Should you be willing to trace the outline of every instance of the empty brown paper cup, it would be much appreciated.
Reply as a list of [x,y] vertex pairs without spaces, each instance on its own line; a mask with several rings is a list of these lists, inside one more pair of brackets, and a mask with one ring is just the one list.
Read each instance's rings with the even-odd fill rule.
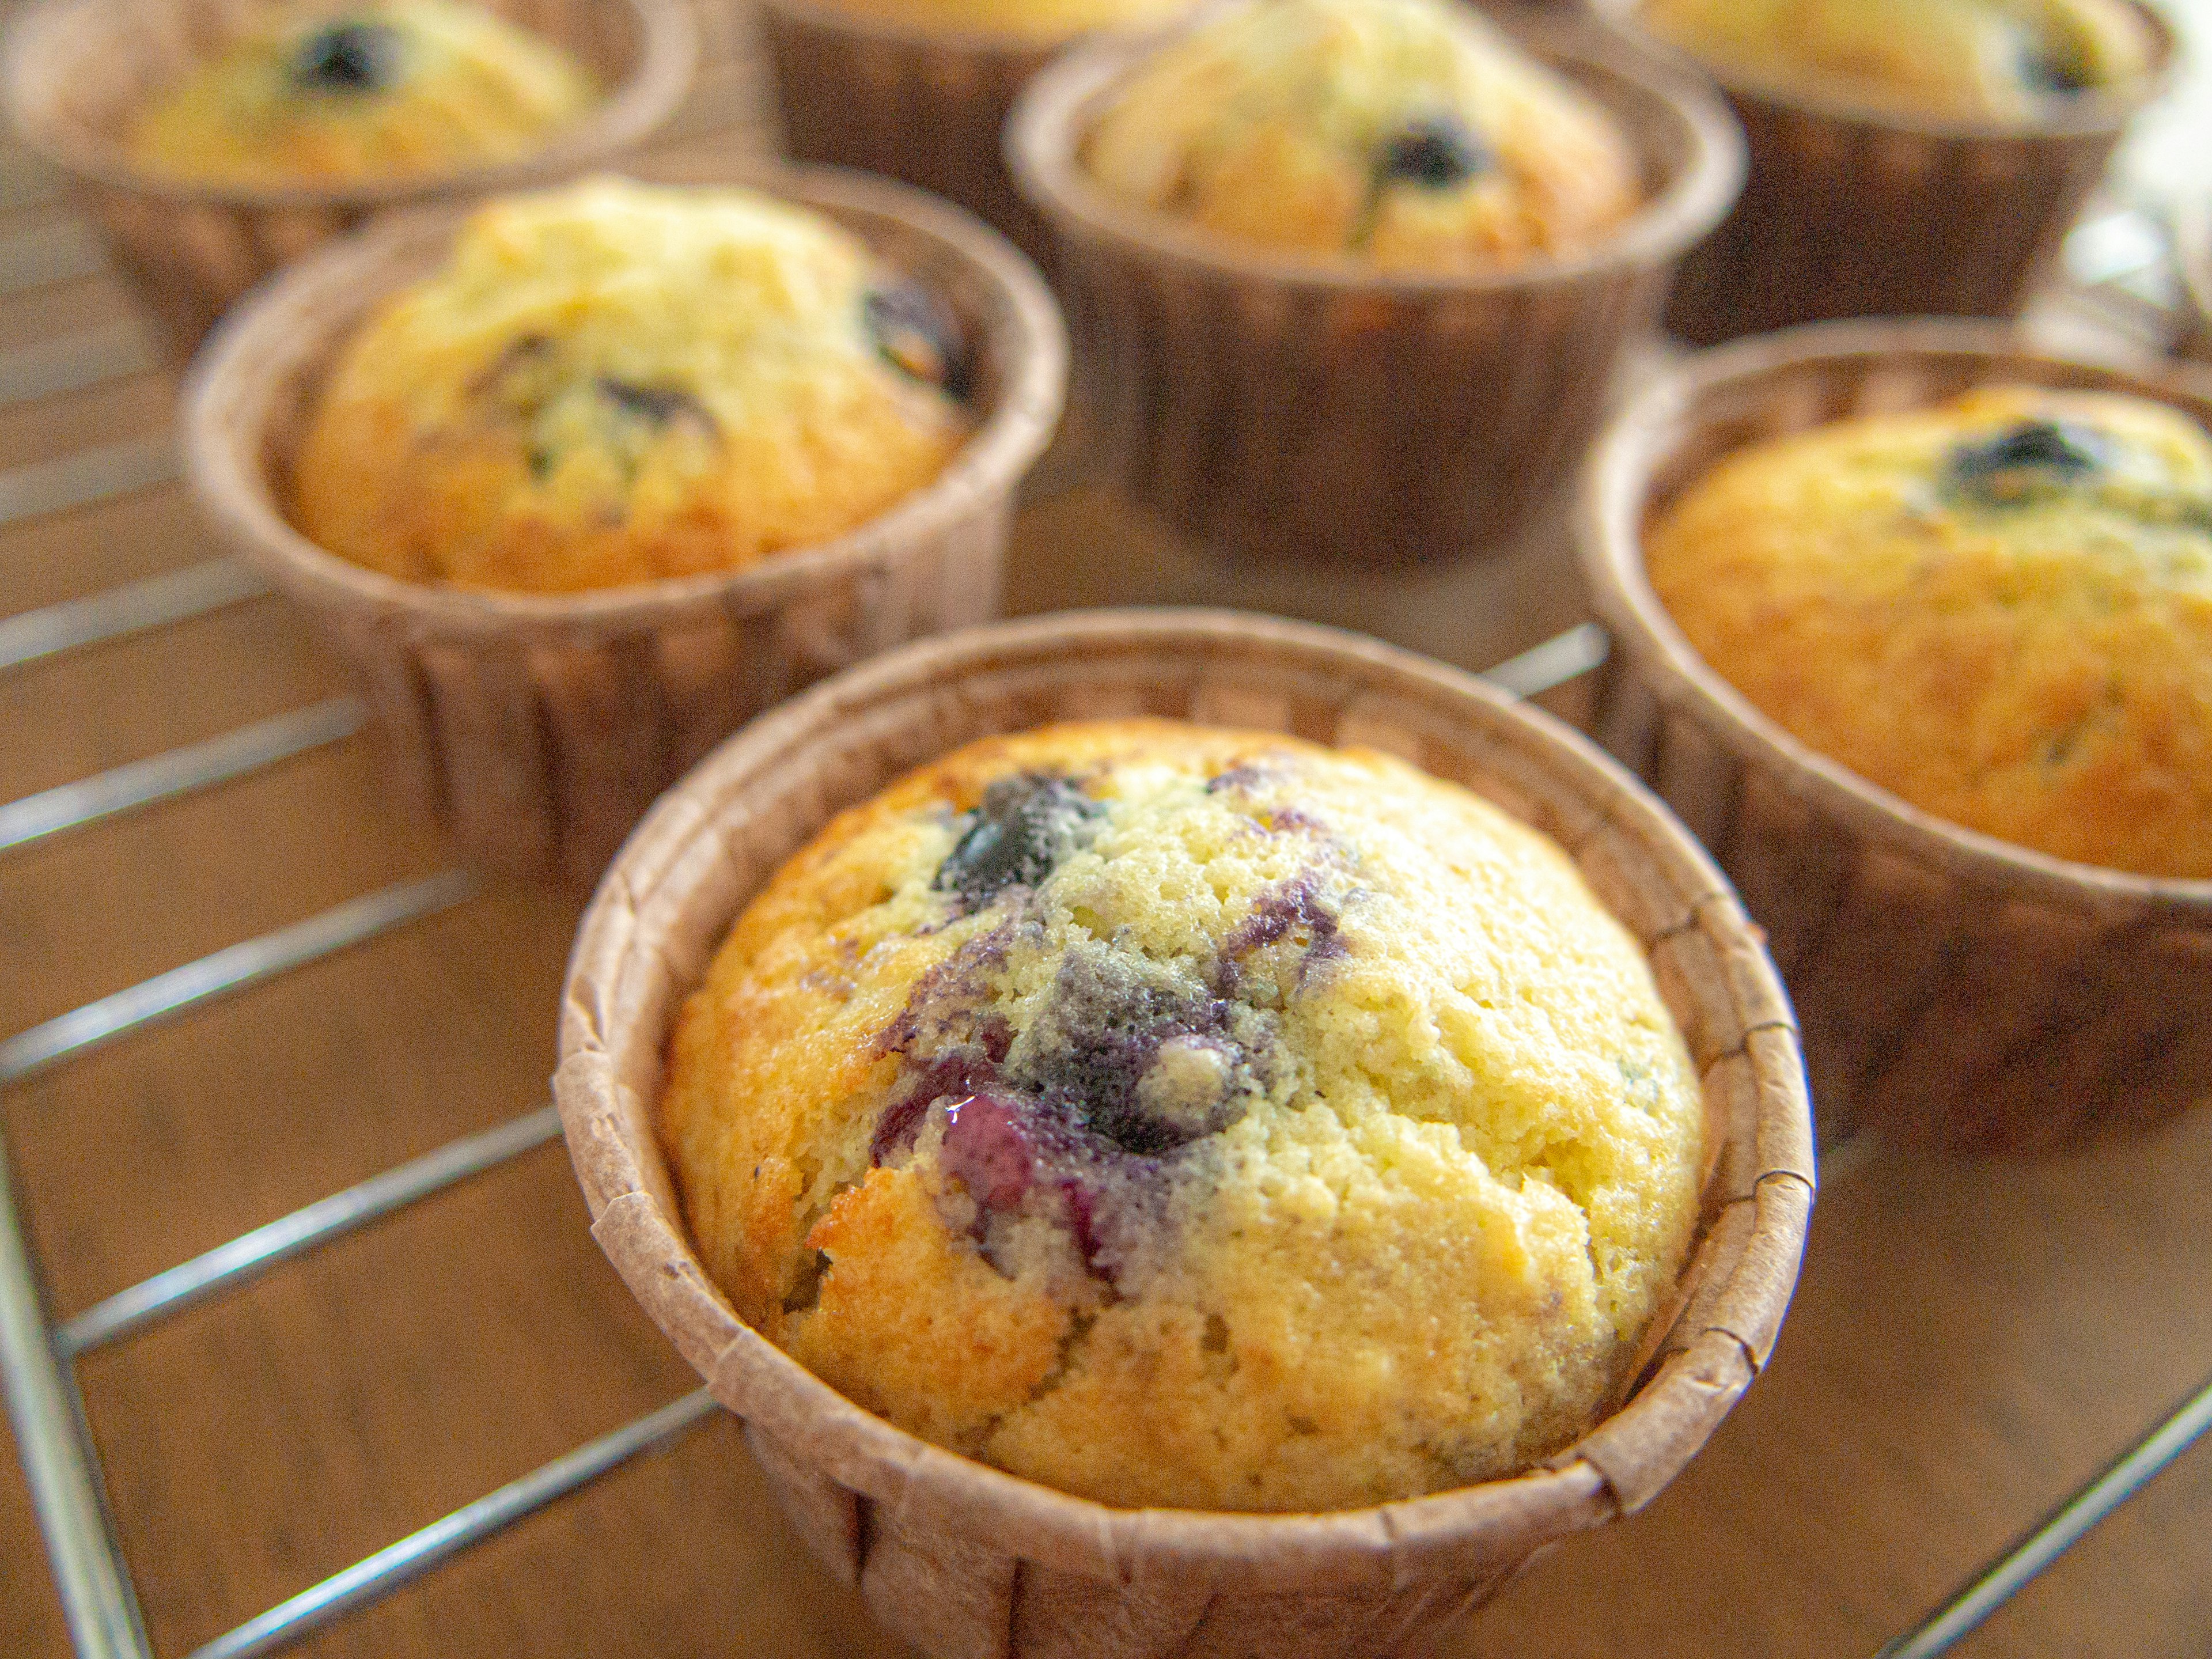
[[[2163,89],[2175,49],[2171,28],[2148,8],[2131,0],[2157,42],[2153,70],[2132,83],[2053,99],[2048,112],[2027,120],[1979,119],[1893,111],[1765,82],[1706,64],[1745,130],[1751,165],[1741,200],[1719,230],[1686,257],[1666,319],[1670,330],[1700,345],[1822,319],[1935,314],[2005,317],[2016,313],[2056,258],[2059,246],[2133,115]],[[1613,0],[1605,9],[1632,28],[1632,3]]]
[[688,0],[484,0],[496,10],[567,49],[593,74],[605,95],[577,121],[550,134],[542,149],[507,163],[383,180],[276,186],[192,183],[144,167],[126,148],[130,125],[149,100],[267,16],[266,9],[236,0],[40,0],[10,25],[0,73],[10,121],[26,144],[64,173],[74,197],[100,229],[112,258],[154,313],[179,362],[230,304],[266,275],[385,208],[476,196],[550,180],[613,159],[647,137],[674,112],[690,84],[697,33]]
[[499,867],[591,880],[658,793],[742,721],[821,676],[916,636],[994,616],[1013,487],[1050,437],[1065,387],[1065,341],[1054,303],[1027,261],[969,216],[889,181],[715,158],[661,158],[629,171],[660,182],[750,185],[827,213],[945,298],[977,345],[976,428],[938,479],[836,539],[777,553],[741,570],[569,595],[509,593],[406,583],[323,551],[286,519],[295,455],[333,358],[368,308],[442,261],[463,209],[433,210],[375,228],[283,274],[228,320],[195,365],[183,399],[186,463],[202,510],[222,540],[307,611],[356,670],[410,803],[442,823],[477,860]]
[[1641,556],[1644,527],[1729,452],[1833,421],[1929,404],[1991,382],[2118,392],[2165,401],[2212,427],[2212,381],[2094,366],[2038,353],[1998,325],[1933,321],[1817,325],[1703,354],[1657,382],[1622,414],[1592,454],[1580,522],[1585,572],[1615,642],[1600,694],[1599,732],[1608,747],[1653,784],[1721,862],[1768,937],[1797,1007],[1824,1135],[1869,1123],[1909,1142],[1976,1150],[2049,1148],[2151,1122],[2189,1105],[2212,1087],[2212,881],[2155,878],[2061,860],[1937,819],[1816,753],[1759,712],[1697,655],[1650,588]]
[[1189,535],[1255,559],[1380,564],[1449,560],[1506,544],[1569,472],[1596,427],[1622,347],[1654,323],[1677,258],[1725,212],[1741,179],[1741,145],[1727,112],[1692,80],[1622,49],[1594,27],[1521,17],[1511,25],[1538,55],[1575,81],[1621,122],[1644,164],[1647,202],[1635,216],[1589,251],[1477,276],[1382,275],[1348,258],[1300,257],[1241,246],[1114,197],[1091,179],[1081,151],[1099,112],[1143,58],[1143,48],[1104,41],[1079,50],[1031,82],[1008,127],[1008,155],[1018,181],[1057,235],[1055,276],[1074,334],[1079,401],[1106,457],[1135,498]]
[[[647,1310],[736,1414],[796,1531],[887,1628],[928,1655],[1018,1659],[1334,1659],[1397,1654],[1486,1597],[1545,1545],[1641,1508],[1689,1461],[1767,1358],[1793,1285],[1814,1189],[1808,1112],[1788,1003],[1727,884],[1684,832],[1631,778],[1568,729],[1462,673],[1353,635],[1234,612],[1099,611],[1002,625],[917,644],[842,676],[754,723],[668,794],[629,842],[584,918],[564,996],[556,1094],[597,1239]],[[1029,1482],[925,1443],[855,1407],[742,1323],[707,1277],[687,1237],[655,1132],[664,1049],[678,1008],[751,895],[833,815],[963,743],[1058,720],[1142,713],[1384,748],[1467,787],[1560,842],[1601,899],[1642,939],[1702,1072],[1717,1159],[1679,1314],[1627,1401],[1581,1441],[1522,1475],[1375,1508],[1283,1516],[1115,1509]]]

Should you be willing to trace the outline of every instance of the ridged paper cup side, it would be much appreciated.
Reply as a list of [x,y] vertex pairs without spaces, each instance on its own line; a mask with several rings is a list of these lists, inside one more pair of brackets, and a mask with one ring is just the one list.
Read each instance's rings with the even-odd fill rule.
[[2017,313],[2054,263],[2059,246],[2133,116],[2164,88],[2175,49],[2171,28],[2148,8],[2129,0],[2152,30],[2157,52],[2151,72],[2124,87],[2072,95],[2038,118],[2007,121],[1921,117],[1799,93],[1720,70],[1711,71],[1747,134],[1750,172],[1739,203],[1718,230],[1685,258],[1666,317],[1669,329],[1700,345],[1808,322],[1862,316],[1952,315],[2008,317]]
[[978,428],[939,478],[842,538],[775,554],[744,570],[562,597],[501,593],[404,583],[338,558],[308,542],[288,522],[291,467],[332,358],[368,307],[441,260],[463,210],[433,210],[374,228],[276,279],[224,325],[196,364],[184,399],[187,464],[202,510],[223,542],[304,608],[353,667],[388,746],[404,799],[450,831],[473,860],[496,867],[588,883],[659,791],[743,721],[817,678],[902,642],[995,615],[1013,488],[1051,436],[1065,386],[1065,340],[1051,298],[1026,260],[964,213],[885,180],[696,155],[660,158],[628,171],[664,182],[749,185],[825,211],[944,295],[979,345]]
[[[1727,884],[1679,825],[1626,775],[1565,728],[1457,672],[1350,635],[1237,613],[1097,611],[1000,625],[920,643],[835,678],[747,727],[665,797],[627,844],[583,921],[565,988],[556,1095],[598,1240],[648,1311],[737,1415],[797,1531],[887,1628],[929,1655],[1032,1659],[1346,1659],[1401,1653],[1482,1600],[1547,1544],[1641,1507],[1689,1461],[1766,1359],[1793,1285],[1813,1191],[1809,1114],[1788,1002]],[[1468,787],[1557,839],[1645,948],[1702,1072],[1715,1151],[1698,1243],[1682,1280],[1680,1309],[1626,1402],[1579,1443],[1523,1475],[1379,1507],[1300,1516],[1120,1510],[1068,1496],[928,1445],[852,1405],[744,1325],[708,1279],[685,1235],[654,1127],[665,1045],[675,1012],[750,896],[837,811],[868,799],[896,777],[974,738],[1060,720],[1133,714],[1183,718],[1383,748]]]
[[1586,578],[1615,642],[1601,693],[1599,732],[1609,748],[1650,781],[1719,860],[1769,939],[1797,1007],[1826,1134],[1870,1124],[1905,1142],[1970,1150],[2037,1150],[2073,1144],[2163,1119],[2212,1091],[2212,881],[2152,878],[2056,860],[1926,815],[1812,750],[1758,711],[1697,655],[1651,591],[1642,562],[1643,528],[1703,471],[1731,451],[1829,422],[1923,406],[1990,383],[2122,392],[2165,401],[2212,427],[2212,380],[2096,366],[2035,351],[1997,325],[1923,321],[1819,325],[1705,353],[1656,384],[1624,411],[1595,450],[1587,473],[1579,526]]
[[2212,362],[2212,204],[2193,198],[2178,208],[2171,234],[2182,289],[2181,319],[2177,343],[2185,354],[2202,362]]
[[234,0],[40,0],[9,25],[0,75],[10,120],[25,143],[64,173],[74,196],[99,228],[112,259],[155,316],[173,356],[181,362],[227,308],[259,280],[386,208],[459,199],[549,180],[623,156],[670,118],[689,89],[697,51],[696,28],[688,0],[485,0],[494,9],[567,49],[593,73],[605,95],[579,120],[550,135],[544,146],[512,162],[379,181],[277,187],[194,184],[145,168],[126,149],[129,125],[149,100],[266,16],[266,10]]
[[1049,254],[1049,239],[1038,218],[1013,188],[1000,156],[1000,131],[1021,88],[1059,47],[1013,37],[934,31],[808,0],[761,0],[759,17],[787,151],[797,160],[853,167],[897,178],[957,202],[990,222],[1042,265]]
[[1621,49],[1595,27],[1518,17],[1513,25],[1539,55],[1576,81],[1623,123],[1643,162],[1650,196],[1639,213],[1590,251],[1483,276],[1389,276],[1346,259],[1299,258],[1245,248],[1116,200],[1091,179],[1081,155],[1087,131],[1143,52],[1125,43],[1096,43],[1061,60],[1030,84],[1008,128],[1008,153],[1018,184],[1054,229],[1056,276],[1076,343],[1078,397],[1103,451],[1136,498],[1189,535],[1258,561],[1387,564],[1446,561],[1505,546],[1569,473],[1597,426],[1622,348],[1653,325],[1678,257],[1724,214],[1742,176],[1741,143],[1724,109],[1688,78]]

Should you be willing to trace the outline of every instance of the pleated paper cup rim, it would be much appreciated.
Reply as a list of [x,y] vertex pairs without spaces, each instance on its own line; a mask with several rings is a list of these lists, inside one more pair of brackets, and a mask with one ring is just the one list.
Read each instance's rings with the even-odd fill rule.
[[[1468,675],[1353,634],[1234,611],[1107,610],[1002,623],[924,640],[842,672],[750,723],[666,794],[629,838],[582,919],[564,993],[556,1097],[598,1240],[649,1313],[732,1410],[836,1482],[1024,1559],[1124,1584],[1158,1572],[1236,1574],[1237,1589],[1271,1593],[1403,1580],[1420,1562],[1483,1540],[1540,1543],[1638,1509],[1687,1464],[1766,1359],[1792,1290],[1814,1185],[1810,1117],[1786,996],[1724,879],[1661,802],[1577,732]],[[1641,850],[1639,902],[1691,919],[1644,945],[1657,956],[1686,928],[1728,941],[1729,963],[1676,985],[1692,1029],[1736,1045],[1698,1060],[1717,1160],[1703,1194],[1708,1229],[1686,1261],[1680,1287],[1690,1307],[1653,1338],[1663,1358],[1650,1381],[1572,1446],[1522,1474],[1382,1505],[1307,1515],[1120,1509],[1065,1493],[934,1446],[860,1408],[745,1325],[708,1277],[686,1236],[657,1143],[643,1158],[623,1123],[654,1109],[626,1079],[626,1060],[649,1068],[656,1093],[666,1027],[744,900],[728,843],[768,823],[795,848],[864,784],[806,775],[809,759],[835,768],[828,732],[890,737],[929,703],[985,709],[1020,674],[1071,686],[1188,682],[1258,664],[1275,685],[1329,684],[1337,713],[1388,708],[1492,745],[1498,779],[1537,772],[1585,818],[1585,848],[1615,835]],[[1716,1255],[1723,1215],[1750,1223]],[[1012,730],[955,712],[946,723]],[[1711,1080],[1741,1060],[1741,1085]]]
[[133,158],[117,136],[94,133],[34,114],[43,86],[56,74],[48,59],[72,31],[96,26],[110,0],[37,0],[9,23],[0,50],[0,80],[11,125],[27,148],[62,172],[108,188],[184,204],[261,212],[311,209],[362,212],[438,198],[480,196],[550,181],[631,149],[668,120],[690,90],[700,50],[698,27],[689,0],[593,0],[631,15],[638,34],[638,58],[627,76],[578,119],[551,132],[544,146],[498,162],[362,180],[270,185],[189,179],[146,166]]
[[2177,365],[2128,367],[2038,349],[2005,324],[1939,319],[1820,322],[1735,342],[1697,354],[1649,386],[1620,412],[1593,447],[1586,463],[1578,507],[1580,558],[1601,617],[1633,648],[1632,659],[1662,705],[1688,713],[1727,747],[1855,835],[1898,848],[1924,865],[1979,886],[2033,895],[2049,904],[2108,919],[2176,919],[2212,922],[2212,879],[2159,878],[2063,859],[1957,824],[1920,809],[1811,748],[1759,710],[1701,658],[1651,588],[1642,557],[1643,531],[1654,478],[1676,447],[1667,441],[1702,401],[1817,369],[1822,364],[1932,358],[2005,360],[2008,378],[2055,388],[2125,392],[2173,404],[2212,430],[2212,372]]
[[1050,440],[1065,393],[1067,344],[1056,307],[1034,267],[999,234],[965,212],[925,193],[869,174],[732,157],[638,158],[612,171],[650,181],[752,188],[829,213],[892,221],[935,243],[987,283],[1000,304],[988,344],[1004,377],[988,413],[941,474],[871,520],[829,540],[775,552],[744,568],[562,595],[415,584],[355,563],[317,546],[285,516],[281,482],[270,477],[264,428],[286,384],[322,373],[369,307],[427,269],[475,206],[454,204],[398,216],[335,243],[264,283],[218,325],[191,368],[180,399],[187,471],[202,508],[252,563],[294,593],[324,605],[404,613],[424,633],[468,639],[532,630],[592,636],[635,633],[693,611],[766,611],[830,578],[873,566],[971,514],[979,498],[1008,492]]
[[[1208,233],[1164,213],[1122,201],[1091,179],[1080,154],[1103,105],[1149,56],[1194,26],[1196,21],[1139,39],[1096,39],[1071,51],[1032,78],[1016,106],[1005,135],[1007,167],[1024,198],[1063,234],[1139,249],[1151,258],[1213,275],[1293,290],[1372,293],[1413,299],[1522,291],[1601,280],[1671,262],[1722,222],[1741,191],[1747,165],[1741,129],[1699,79],[1587,23],[1530,16],[1491,20],[1586,94],[1591,75],[1607,76],[1666,111],[1681,134],[1686,159],[1626,221],[1585,249],[1532,258],[1501,270],[1461,273],[1381,271],[1350,256],[1279,252]],[[1660,158],[1646,152],[1637,158],[1648,173]]]
[[1796,112],[1844,125],[1948,142],[1990,142],[2111,137],[2118,133],[2140,109],[2169,88],[2178,52],[2172,26],[2142,0],[2122,0],[2149,27],[2154,59],[2145,73],[2124,82],[2048,97],[2036,111],[2018,116],[1980,116],[1916,110],[1856,94],[1847,81],[1811,77],[1797,82],[1706,58],[1648,28],[1638,19],[1638,0],[1591,0],[1597,14],[1608,26],[1645,52],[1687,66],[1712,82],[1731,98]]

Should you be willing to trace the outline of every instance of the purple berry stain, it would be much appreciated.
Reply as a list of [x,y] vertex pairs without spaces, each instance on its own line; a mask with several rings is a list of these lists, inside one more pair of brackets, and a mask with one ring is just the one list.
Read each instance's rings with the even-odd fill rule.
[[1246,916],[1224,939],[1219,949],[1216,987],[1224,994],[1233,991],[1241,975],[1240,958],[1282,940],[1303,927],[1309,939],[1298,976],[1301,987],[1311,966],[1347,955],[1337,915],[1321,900],[1318,875],[1310,870],[1262,893]]
[[1029,1129],[1030,1115],[1018,1101],[986,1091],[967,1095],[948,1103],[941,1163],[946,1172],[960,1181],[981,1208],[988,1212],[1006,1212],[1017,1207],[1033,1185],[1039,1149]]

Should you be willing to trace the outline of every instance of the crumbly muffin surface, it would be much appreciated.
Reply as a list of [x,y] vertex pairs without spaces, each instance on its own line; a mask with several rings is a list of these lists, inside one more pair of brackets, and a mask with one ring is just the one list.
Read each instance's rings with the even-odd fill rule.
[[1115,1504],[1273,1510],[1356,1506],[1504,1474],[1571,1442],[1601,1414],[1676,1279],[1698,1214],[1704,1126],[1698,1084],[1639,950],[1553,844],[1466,793],[1378,754],[1147,720],[1068,725],[969,745],[836,819],[748,906],[676,1027],[662,1132],[701,1256],[746,1320],[849,1396],[917,1434],[1042,1482]]
[[1096,30],[1142,27],[1158,24],[1190,9],[1195,0],[832,0],[840,9],[927,28],[1048,42],[1064,40]]
[[549,133],[579,118],[598,96],[589,73],[558,46],[486,9],[451,0],[386,0],[345,10],[283,13],[194,71],[143,112],[130,137],[137,159],[156,171],[189,179],[244,185],[311,184],[394,177],[514,159],[538,147]]
[[1385,270],[1449,273],[1494,269],[1589,245],[1633,211],[1642,195],[1637,159],[1613,118],[1577,88],[1531,58],[1469,9],[1435,0],[1263,0],[1212,15],[1138,69],[1111,98],[1085,140],[1085,165],[1112,193],[1237,240],[1275,249],[1354,256]]
[[1646,538],[1652,586],[1699,653],[1754,704],[1809,745],[1921,808],[1960,824],[2063,858],[2160,876],[2212,878],[2212,438],[2177,410],[2139,399],[2005,386],[1977,392],[1937,409],[1839,424],[1737,453],[1695,485]]
[[1655,31],[1715,64],[1789,84],[1933,113],[2014,118],[2031,116],[2057,96],[2124,82],[2148,71],[2154,44],[2143,21],[2121,0],[1645,0],[1640,15]]
[[559,593],[740,568],[778,550],[842,534],[937,476],[965,434],[963,347],[951,313],[927,289],[879,266],[865,246],[821,215],[745,191],[650,186],[605,179],[490,204],[466,222],[443,269],[378,306],[343,349],[326,386],[295,470],[296,517],[304,533],[329,550],[404,580]]

